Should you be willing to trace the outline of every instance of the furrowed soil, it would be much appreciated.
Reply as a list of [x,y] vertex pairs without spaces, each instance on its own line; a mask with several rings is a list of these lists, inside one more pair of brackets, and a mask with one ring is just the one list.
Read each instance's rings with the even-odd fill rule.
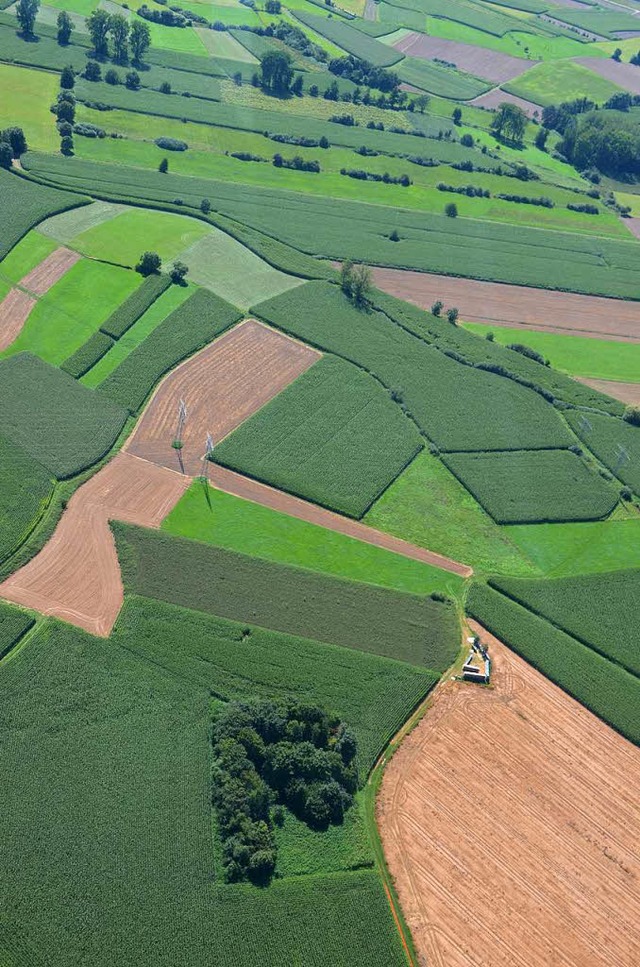
[[35,298],[16,288],[12,288],[0,304],[0,351],[9,347],[17,337],[22,329],[32,309],[36,302]]
[[516,105],[522,108],[529,117],[533,117],[535,113],[540,114],[542,109],[540,105],[497,88],[483,94],[468,102],[470,106],[483,107],[490,110],[498,107],[501,103],[508,102]]
[[640,813],[637,791],[640,786],[640,751],[591,714],[473,622],[471,626],[489,646],[493,665],[491,687],[445,680],[434,694],[431,707],[387,765],[378,802],[378,819],[387,861],[421,960],[435,967],[528,967],[555,964],[567,967],[635,967],[640,961]]
[[[200,473],[208,432],[217,444],[241,423],[276,395],[320,358],[320,353],[253,320],[247,320],[220,337],[198,354],[190,358],[165,378],[152,399],[127,446],[129,452],[157,464],[194,476]],[[180,434],[182,449],[175,449],[172,445],[178,434],[178,412],[181,399],[186,403],[187,416]]]
[[114,519],[149,527],[157,527],[177,502],[190,482],[187,478],[124,453],[120,453],[75,493],[49,542],[35,558],[0,585],[0,597],[24,606],[72,623],[96,635],[108,637],[123,602],[123,591],[118,560],[108,521]]
[[19,285],[36,295],[43,295],[82,257],[78,253],[62,247],[55,250],[20,281]]
[[621,401],[626,404],[635,405],[640,405],[640,383],[631,383],[609,380],[589,378],[582,378],[578,377],[577,380],[596,390]]
[[430,60],[437,58],[453,63],[460,69],[481,78],[498,83],[506,82],[512,80],[537,63],[537,61],[522,59],[493,50],[463,43],[425,35],[417,32],[413,32],[391,45],[397,50],[409,56]]
[[640,303],[497,283],[485,282],[418,272],[381,268],[374,268],[371,275],[375,286],[391,294],[428,310],[437,299],[443,301],[446,307],[456,306],[465,321],[526,329],[531,328],[543,331],[596,337],[600,339],[640,341]]
[[601,58],[581,57],[575,59],[577,63],[582,65],[633,94],[640,94],[640,72],[634,65],[627,63],[619,63],[610,58]]

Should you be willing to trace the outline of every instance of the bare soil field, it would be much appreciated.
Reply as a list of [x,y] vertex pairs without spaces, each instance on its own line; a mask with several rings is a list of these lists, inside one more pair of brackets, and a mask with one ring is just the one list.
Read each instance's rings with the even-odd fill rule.
[[35,298],[16,288],[12,288],[0,304],[0,352],[12,344],[19,334],[31,311],[36,302]]
[[471,105],[478,107],[489,109],[497,108],[501,103],[506,102],[513,103],[520,107],[530,117],[541,113],[541,106],[522,98],[497,88],[487,92],[468,102]]
[[610,58],[600,58],[581,57],[575,58],[575,62],[584,66],[624,89],[634,94],[640,94],[640,71],[633,65],[626,63],[619,63]]
[[[199,353],[187,360],[165,378],[151,400],[126,448],[131,453],[157,464],[194,476],[200,473],[208,432],[216,444],[319,359],[320,353],[253,320],[246,320],[223,335]],[[183,447],[178,451],[171,446],[178,433],[178,413],[180,400],[185,400],[187,415],[181,436]]]
[[210,484],[217,489],[289,515],[397,553],[411,559],[424,562],[467,578],[473,574],[472,568],[368,526],[330,511],[215,464],[210,464],[207,471]]
[[26,565],[0,585],[0,597],[76,625],[95,635],[108,636],[123,602],[123,591],[116,552],[108,521],[114,519],[149,527],[157,527],[179,499],[190,482],[188,478],[121,452],[93,477],[78,489],[71,499],[52,537],[41,552]]
[[438,58],[455,64],[458,68],[476,76],[496,83],[500,83],[515,79],[528,69],[535,65],[537,61],[517,58],[497,51],[427,35],[416,32],[412,32],[392,45],[394,49],[407,55],[428,60]]
[[486,282],[396,269],[374,268],[371,273],[374,285],[386,292],[426,309],[439,299],[447,306],[458,306],[460,317],[466,321],[520,328],[532,328],[547,332],[572,333],[604,339],[639,342],[640,338],[640,303],[497,283]]
[[80,254],[64,247],[60,247],[48,256],[19,282],[20,286],[37,295],[43,295],[81,258]]
[[636,217],[633,217],[625,219],[625,223],[629,228],[633,234],[636,238],[640,238],[640,218]]
[[635,405],[640,405],[640,383],[634,383],[588,378],[584,378],[576,377],[577,380],[588,386],[617,399],[626,404]]
[[640,813],[637,791],[640,786],[640,750],[633,746],[476,625],[493,660],[492,688],[446,681],[435,691],[429,711],[387,765],[378,802],[378,818],[387,861],[420,958],[431,967],[613,967],[636,967],[640,960]]

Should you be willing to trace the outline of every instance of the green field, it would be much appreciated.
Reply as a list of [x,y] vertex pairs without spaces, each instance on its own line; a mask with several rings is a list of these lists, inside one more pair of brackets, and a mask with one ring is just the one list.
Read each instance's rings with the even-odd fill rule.
[[[8,556],[22,544],[42,515],[51,497],[54,483],[51,472],[12,441],[0,437],[0,561],[5,561]],[[0,659],[4,651],[2,620],[2,612],[0,612]]]
[[423,444],[417,429],[388,395],[368,374],[335,357],[324,357],[244,423],[215,448],[214,457],[217,462],[305,498],[354,517],[360,517],[421,449]]
[[144,250],[157,252],[163,260],[170,260],[180,255],[186,249],[207,234],[208,228],[203,222],[164,212],[133,209],[117,215],[113,218],[76,236],[70,243],[72,247],[86,256],[128,266],[135,266]]
[[171,283],[167,275],[150,275],[144,281],[124,302],[120,303],[113,313],[102,323],[101,330],[114,339],[120,339],[167,289]]
[[640,428],[618,419],[614,419],[597,414],[582,414],[576,411],[568,413],[567,417],[570,424],[585,444],[608,469],[637,494],[640,494]]
[[84,203],[85,199],[80,195],[41,185],[35,185],[5,170],[0,167],[0,188],[5,202],[0,210],[0,264],[20,239],[32,228],[49,216]]
[[114,340],[109,336],[100,330],[92,335],[60,365],[63,370],[76,378],[80,378],[98,362],[114,345]]
[[43,237],[38,231],[32,231],[25,235],[22,239],[0,263],[0,278],[13,283],[17,283],[58,247],[51,239]]
[[35,71],[0,63],[0,90],[11,91],[11,96],[0,99],[0,129],[20,124],[23,128],[30,148],[45,151],[56,151],[59,147],[59,136],[55,126],[54,119],[49,110],[50,103],[54,103],[59,86],[55,75],[39,71]]
[[567,60],[548,62],[534,66],[515,80],[503,85],[504,90],[540,105],[555,104],[585,96],[599,104],[603,103],[616,92],[620,90],[618,86],[583,66]]
[[337,18],[329,19],[299,10],[295,12],[297,19],[347,52],[378,67],[388,67],[394,65],[403,58],[402,54],[391,48],[386,47],[375,39],[363,34],[346,22]]
[[[353,580],[416,594],[425,594],[437,591],[458,594],[463,580],[450,573],[298,519],[212,488],[204,489],[200,483],[194,483],[163,522],[162,529],[173,535],[189,538],[257,557]],[[423,458],[418,456],[412,467]],[[404,475],[391,488],[397,487]]]
[[614,519],[601,522],[513,526],[504,529],[509,537],[544,574],[551,576],[596,573],[617,569],[640,567],[640,518]]
[[489,84],[466,73],[442,66],[434,62],[412,57],[405,57],[403,61],[395,68],[402,81],[420,89],[443,97],[466,101],[475,98],[489,89]]
[[126,210],[124,206],[94,200],[92,203],[51,217],[38,225],[37,233],[67,245],[79,235],[113,218],[118,214]]
[[4,658],[7,654],[15,645],[36,622],[26,613],[0,601],[0,659]]

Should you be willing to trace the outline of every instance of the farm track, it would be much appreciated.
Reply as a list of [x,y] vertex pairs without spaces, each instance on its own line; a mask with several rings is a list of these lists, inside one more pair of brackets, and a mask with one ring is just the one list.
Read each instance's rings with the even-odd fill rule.
[[[200,473],[208,432],[217,444],[257,410],[275,396],[319,359],[320,353],[254,320],[246,320],[221,336],[199,353],[184,362],[161,382],[126,447],[128,452],[161,466],[194,476]],[[183,447],[178,451],[171,446],[177,434],[179,402],[183,399],[188,413],[182,434]]]
[[493,50],[459,42],[412,32],[392,45],[394,49],[406,55],[426,60],[437,58],[455,63],[457,68],[476,76],[498,84],[515,79],[538,62],[519,58]]
[[80,254],[64,247],[60,247],[50,254],[18,283],[21,287],[38,296],[44,295],[77,262],[81,258]]
[[0,303],[0,351],[9,347],[15,340],[21,331],[31,311],[36,303],[36,298],[17,288],[12,288],[5,298]]
[[438,298],[447,306],[456,305],[464,321],[523,329],[536,329],[543,332],[572,334],[608,340],[640,342],[640,303],[541,289],[394,269],[374,268],[371,273],[374,284],[387,293],[428,310]]
[[576,380],[584,384],[626,404],[635,405],[640,405],[640,383],[625,382],[609,380],[576,377]]
[[472,621],[471,625],[489,644],[493,662],[492,689],[445,681],[435,690],[432,706],[386,767],[378,803],[378,820],[387,861],[420,957],[435,967],[526,967],[551,963],[568,967],[633,967],[640,962],[640,859],[637,849],[640,821],[636,790],[640,782],[640,752]]

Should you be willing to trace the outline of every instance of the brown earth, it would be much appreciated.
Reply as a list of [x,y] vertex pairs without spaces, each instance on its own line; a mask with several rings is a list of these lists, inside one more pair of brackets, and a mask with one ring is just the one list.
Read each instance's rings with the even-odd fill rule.
[[447,681],[437,688],[429,711],[387,765],[378,802],[378,819],[387,861],[421,961],[431,967],[633,967],[640,965],[640,856],[637,845],[640,834],[640,752],[477,625],[473,627],[489,645],[493,664],[491,688]]
[[622,88],[634,94],[640,94],[640,70],[635,66],[628,63],[619,63],[610,58],[575,57],[575,62],[584,66]]
[[476,46],[426,35],[418,32],[412,32],[392,45],[394,49],[406,55],[428,60],[438,58],[455,64],[458,68],[476,76],[496,83],[500,83],[512,80],[537,63],[537,61],[522,59],[499,52]]
[[157,527],[179,499],[190,482],[188,478],[121,452],[74,494],[51,539],[37,556],[0,585],[0,597],[24,606],[72,623],[95,635],[108,636],[123,602],[123,590],[115,547],[107,521],[114,519],[149,527]]
[[35,298],[16,288],[12,288],[0,304],[0,352],[12,344],[19,334],[36,302]]
[[495,109],[502,103],[506,102],[515,104],[521,108],[530,117],[541,113],[542,107],[532,102],[497,88],[485,93],[468,102],[470,105],[488,109]]
[[43,295],[81,258],[80,254],[63,247],[59,247],[48,256],[20,281],[19,285],[36,295]]
[[371,276],[376,287],[428,310],[438,298],[448,306],[458,306],[460,317],[466,321],[518,328],[532,328],[547,332],[572,333],[604,339],[640,342],[640,303],[498,283],[486,282],[397,269],[373,268]]
[[574,377],[578,381],[622,402],[626,404],[636,405],[640,405],[640,383],[634,383],[588,378]]
[[640,238],[640,218],[636,217],[625,218],[625,223],[629,228],[632,233],[636,238]]
[[[154,395],[126,448],[129,452],[159,465],[175,469],[192,476],[199,474],[209,432],[216,444],[258,409],[275,396],[320,358],[320,353],[253,320],[247,320],[220,337],[199,353],[187,360],[165,378]],[[187,415],[182,434],[183,449],[177,451],[171,447],[177,435],[179,401],[185,400]]]

